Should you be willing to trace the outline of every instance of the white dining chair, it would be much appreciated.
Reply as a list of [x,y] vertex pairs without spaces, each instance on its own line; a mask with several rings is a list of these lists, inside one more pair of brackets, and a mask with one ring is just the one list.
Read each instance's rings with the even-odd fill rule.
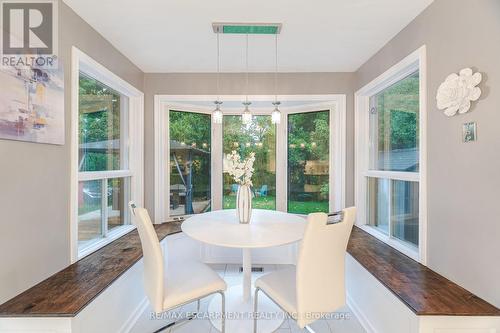
[[254,333],[257,333],[258,309],[258,295],[259,291],[263,292],[296,322],[301,329],[305,328],[311,332],[314,332],[308,325],[326,314],[333,312],[345,305],[345,258],[346,250],[356,214],[356,208],[352,207],[335,214],[328,215],[324,213],[313,213],[308,216],[308,221],[303,239],[300,243],[297,265],[291,268],[276,271],[263,276],[256,280],[255,284],[254,311]]
[[[144,271],[144,285],[146,294],[155,313],[161,313],[195,301],[197,301],[198,313],[200,309],[200,299],[215,294],[220,294],[222,298],[222,306],[221,313],[222,325],[221,332],[225,332],[225,297],[224,292],[227,286],[224,280],[208,266],[203,263],[192,261],[173,262],[164,258],[161,246],[147,210],[136,206],[132,201],[129,205],[133,218],[133,222],[137,227],[143,251]],[[168,325],[170,328],[176,322]],[[162,327],[158,332],[167,327]]]

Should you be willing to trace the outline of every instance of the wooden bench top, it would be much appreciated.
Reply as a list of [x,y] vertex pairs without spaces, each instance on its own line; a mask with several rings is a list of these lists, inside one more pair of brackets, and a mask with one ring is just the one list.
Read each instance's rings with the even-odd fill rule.
[[354,226],[348,246],[348,253],[404,303],[417,315],[448,316],[500,316],[500,310],[456,284],[410,258],[357,227]]
[[[412,310],[418,315],[473,316],[500,316],[500,310],[431,270],[409,258],[357,227],[354,227],[348,247],[348,253],[373,275]],[[137,231],[132,231],[108,245],[71,265],[8,301],[0,306],[0,317],[73,317],[109,286],[143,256]],[[155,226],[160,241],[169,235],[181,232],[180,223],[167,223]]]
[[[0,306],[0,317],[73,317],[138,261],[142,256],[142,249],[137,231],[133,230],[120,238],[62,270],[22,293],[6,302]],[[180,232],[180,222],[154,225],[160,241],[169,235]]]

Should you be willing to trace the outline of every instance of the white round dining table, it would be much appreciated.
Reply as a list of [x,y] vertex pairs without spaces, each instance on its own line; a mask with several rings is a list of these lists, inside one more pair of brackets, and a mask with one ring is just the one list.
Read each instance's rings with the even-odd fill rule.
[[[224,247],[242,249],[242,256],[243,276],[241,286],[230,287],[225,293],[226,301],[226,333],[238,333],[253,332],[253,304],[251,278],[251,249],[264,248],[292,244],[302,239],[306,224],[306,219],[294,214],[268,210],[253,209],[250,224],[240,224],[235,210],[223,210],[194,215],[185,220],[181,227],[183,232],[190,237],[204,243]],[[272,332],[282,325],[284,318],[283,312],[268,297],[259,297],[259,313],[266,318],[259,321],[258,332],[263,333]],[[220,312],[221,297],[214,297],[208,306],[209,314]],[[219,316],[210,315],[210,319],[213,325],[220,330],[221,322]]]

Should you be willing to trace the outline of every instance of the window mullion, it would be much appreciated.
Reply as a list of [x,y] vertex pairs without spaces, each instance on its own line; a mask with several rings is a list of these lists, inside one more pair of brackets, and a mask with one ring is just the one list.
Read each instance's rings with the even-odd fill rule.
[[223,207],[223,173],[222,162],[224,158],[223,147],[223,124],[213,124],[212,122],[211,129],[211,194],[211,198],[213,205],[213,210],[221,210]]
[[276,210],[286,212],[287,210],[287,172],[288,168],[287,147],[288,143],[287,130],[287,115],[282,111],[281,119],[280,123],[276,125],[276,200]]
[[418,172],[393,171],[377,170],[367,170],[364,172],[364,176],[374,178],[387,179],[407,181],[419,182],[420,178],[420,173]]
[[108,216],[107,202],[108,184],[108,180],[106,179],[102,179],[101,182],[101,225],[102,235],[103,237],[107,237],[108,231],[108,222],[107,224]]
[[[376,145],[379,140],[378,129],[378,125],[377,100],[376,96],[369,97],[369,102],[367,115],[368,119],[368,127],[367,131],[368,143],[368,157],[367,161],[368,161],[367,165],[368,169],[370,169],[378,165],[378,157],[376,151]],[[373,110],[376,112],[372,113],[372,111]]]
[[132,171],[128,170],[114,170],[110,171],[99,171],[83,172],[79,172],[78,175],[78,180],[81,181],[85,181],[105,179],[118,178],[132,177],[133,175]]
[[336,130],[334,130],[334,126],[336,126],[334,109],[332,107],[328,110],[329,114],[329,145],[328,168],[328,182],[329,190],[328,194],[329,206],[329,213],[341,209],[341,207],[336,207],[335,196],[336,198],[337,193],[335,193],[335,174],[334,170],[341,170],[335,163],[335,153],[334,155],[336,139],[335,138]]
[[124,97],[125,96],[120,96],[120,134],[127,134],[125,136],[121,135],[120,144],[120,167],[122,170],[126,170],[130,169],[129,156],[129,144],[130,130],[129,126],[130,120],[130,116],[128,111],[130,102],[129,99]]
[[393,206],[393,195],[392,197],[393,189],[393,181],[391,180],[389,180],[389,184],[388,197],[389,195],[388,202],[388,228],[389,238],[393,239],[393,218],[392,220],[393,212],[392,210]]
[[124,216],[123,217],[123,224],[126,225],[130,225],[131,223],[130,212],[128,208],[128,204],[131,197],[131,187],[132,177],[124,177],[126,178],[122,178],[124,191],[123,199],[122,204],[124,208],[123,211]]

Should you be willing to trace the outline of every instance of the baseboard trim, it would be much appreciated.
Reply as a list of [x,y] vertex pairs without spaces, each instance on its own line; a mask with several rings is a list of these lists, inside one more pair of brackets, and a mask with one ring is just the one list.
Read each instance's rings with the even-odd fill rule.
[[119,331],[121,333],[129,333],[140,318],[140,317],[146,310],[149,304],[147,297],[144,297],[142,301],[139,304],[134,310],[131,315],[125,322],[122,326]]
[[350,309],[357,318],[361,325],[365,330],[368,333],[378,333],[377,331],[370,322],[356,302],[350,297],[348,293],[347,294],[347,298],[346,296],[347,304]]

